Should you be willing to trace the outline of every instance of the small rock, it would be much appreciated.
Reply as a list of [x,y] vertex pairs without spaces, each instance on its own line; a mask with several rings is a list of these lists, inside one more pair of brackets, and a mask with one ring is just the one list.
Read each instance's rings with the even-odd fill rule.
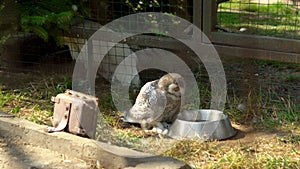
[[245,111],[246,110],[246,106],[245,105],[241,103],[242,104],[238,104],[237,109],[241,111]]
[[254,123],[255,124],[259,122],[257,121],[259,121],[257,117],[253,117],[252,119],[252,123]]
[[166,135],[168,133],[168,129],[166,129],[161,133],[164,135]]
[[69,163],[73,162],[70,160],[64,160],[64,162]]
[[101,165],[99,160],[97,160],[96,163],[96,167],[100,167]]
[[239,29],[240,32],[244,32],[247,31],[247,28],[243,28],[243,27]]
[[72,5],[73,12],[74,10],[76,12],[78,9],[77,5]]

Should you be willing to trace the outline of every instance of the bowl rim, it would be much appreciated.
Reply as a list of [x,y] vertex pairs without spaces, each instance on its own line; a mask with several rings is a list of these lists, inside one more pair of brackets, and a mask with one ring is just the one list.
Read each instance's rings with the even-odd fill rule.
[[[175,121],[173,122],[178,121],[185,123],[193,123],[191,124],[195,123],[193,124],[199,123],[203,124],[216,122],[220,122],[220,121],[228,119],[228,115],[226,114],[222,111],[214,109],[192,109],[188,110],[184,110],[179,113]],[[196,112],[205,111],[215,111],[219,113],[217,114],[222,114],[220,115],[224,116],[219,119],[217,120],[213,120],[197,121],[192,121],[186,120],[179,118],[180,114],[184,112],[188,112],[186,111],[198,111]]]

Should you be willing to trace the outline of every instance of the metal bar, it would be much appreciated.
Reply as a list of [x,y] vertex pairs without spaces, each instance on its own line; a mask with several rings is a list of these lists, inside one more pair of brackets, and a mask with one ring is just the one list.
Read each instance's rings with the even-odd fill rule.
[[93,53],[93,43],[91,39],[90,38],[87,42],[88,55],[87,64],[87,73],[88,87],[87,85],[88,89],[88,94],[93,95],[95,95],[95,88],[93,84],[94,84],[95,79],[93,75],[94,72],[93,71],[94,60]]

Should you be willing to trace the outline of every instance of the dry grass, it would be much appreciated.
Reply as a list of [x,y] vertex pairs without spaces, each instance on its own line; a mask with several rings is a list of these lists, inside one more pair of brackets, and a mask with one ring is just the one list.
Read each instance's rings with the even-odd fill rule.
[[55,96],[59,93],[63,92],[71,86],[71,81],[67,78],[63,76],[45,76],[47,75],[32,76],[32,74],[14,73],[11,74],[0,72],[0,81],[3,83],[0,83],[0,111],[8,112],[14,114],[18,117],[24,118],[37,123],[42,124],[51,125],[51,118],[53,114],[53,104],[50,97]]
[[[236,108],[236,105],[242,101],[238,99],[231,100],[229,108],[230,116],[235,128],[239,129],[238,135],[229,140],[208,142],[183,140],[179,141],[160,137],[151,133],[145,133],[137,126],[127,124],[120,121],[120,114],[107,107],[111,104],[110,96],[104,95],[100,100],[105,120],[111,126],[111,130],[115,132],[114,138],[117,144],[152,153],[173,157],[188,163],[195,168],[299,168],[300,164],[300,134],[299,121],[295,120],[290,120],[289,116],[281,116],[284,115],[290,115],[297,117],[299,112],[296,111],[294,115],[290,113],[295,105],[286,102],[286,112],[284,113],[277,111],[273,113],[272,118],[265,116],[259,116],[261,120],[258,124],[246,124],[240,119],[253,117],[250,111],[241,115]],[[70,82],[66,78],[57,76],[41,76],[34,78],[30,78],[27,75],[19,74],[19,83],[14,82],[16,86],[8,85],[8,83],[1,83],[0,100],[0,111],[6,111],[14,113],[18,116],[38,123],[50,125],[53,108],[50,98],[63,91],[67,88]],[[248,105],[252,105],[258,99],[253,99],[253,95],[249,95],[249,100],[244,100]],[[9,81],[12,78],[5,75],[0,75],[1,82]],[[276,124],[268,124],[268,120],[275,121]],[[287,119],[279,123],[282,117],[287,117]],[[112,135],[110,130],[105,134]]]
[[266,133],[262,132],[248,131],[245,128],[240,131],[240,136],[243,132],[245,137],[237,136],[230,140],[222,141],[206,142],[192,141],[186,140],[179,142],[162,155],[173,157],[179,159],[188,163],[195,168],[299,168],[300,164],[300,155],[299,134],[293,137],[298,137],[298,141],[283,141],[284,139],[291,140],[292,136],[286,137],[282,137],[275,134]]

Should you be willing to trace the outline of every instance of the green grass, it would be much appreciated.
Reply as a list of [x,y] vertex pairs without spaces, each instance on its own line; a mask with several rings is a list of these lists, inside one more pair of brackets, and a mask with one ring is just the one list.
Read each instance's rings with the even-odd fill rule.
[[278,68],[280,70],[292,69],[298,72],[300,71],[300,64],[288,63],[281,62],[277,61],[273,61],[261,60],[256,60],[256,64],[261,65],[259,66],[265,67],[270,66],[274,68]]
[[285,79],[286,82],[299,82],[300,80],[300,75],[298,74],[292,74],[288,75]]
[[0,110],[6,107],[11,107],[11,109],[7,112],[11,113],[16,114],[20,111],[20,105],[14,103],[18,102],[22,102],[22,100],[26,100],[26,97],[25,97],[16,90],[8,91],[3,91],[0,87]]
[[0,108],[2,108],[13,99],[12,95],[9,93],[7,93],[1,90],[1,87],[0,90]]
[[64,77],[55,77],[54,79],[52,78],[39,79],[23,86],[18,89],[10,89],[10,88],[3,90],[0,85],[0,110],[15,114],[20,117],[22,117],[34,122],[41,124],[51,125],[51,117],[53,114],[53,105],[54,105],[51,101],[51,97],[63,92],[67,89],[71,89],[71,82],[70,78]]
[[220,6],[218,14],[218,23],[223,27],[228,28],[235,32],[239,32],[240,27],[247,28],[247,31],[244,33],[253,34],[271,36],[281,37],[288,38],[300,38],[299,30],[300,28],[299,22],[300,20],[300,16],[296,7],[292,5],[287,5],[279,2],[275,4],[261,4],[253,3],[249,4],[249,2],[231,1],[232,2],[222,3]]
[[219,9],[228,10],[236,10],[250,12],[255,12],[266,13],[270,15],[274,15],[274,16],[278,15],[297,14],[296,7],[292,5],[288,5],[281,2],[280,2],[273,4],[265,4],[253,3],[249,3],[249,1],[247,1],[231,0],[231,1],[224,3],[221,4],[219,8]]
[[266,14],[273,16],[285,15],[292,14],[296,14],[295,9],[296,11],[295,7],[289,6],[280,2],[279,2],[275,4],[256,4],[258,3],[244,4],[240,5],[240,9],[243,11],[252,12],[256,12]]

